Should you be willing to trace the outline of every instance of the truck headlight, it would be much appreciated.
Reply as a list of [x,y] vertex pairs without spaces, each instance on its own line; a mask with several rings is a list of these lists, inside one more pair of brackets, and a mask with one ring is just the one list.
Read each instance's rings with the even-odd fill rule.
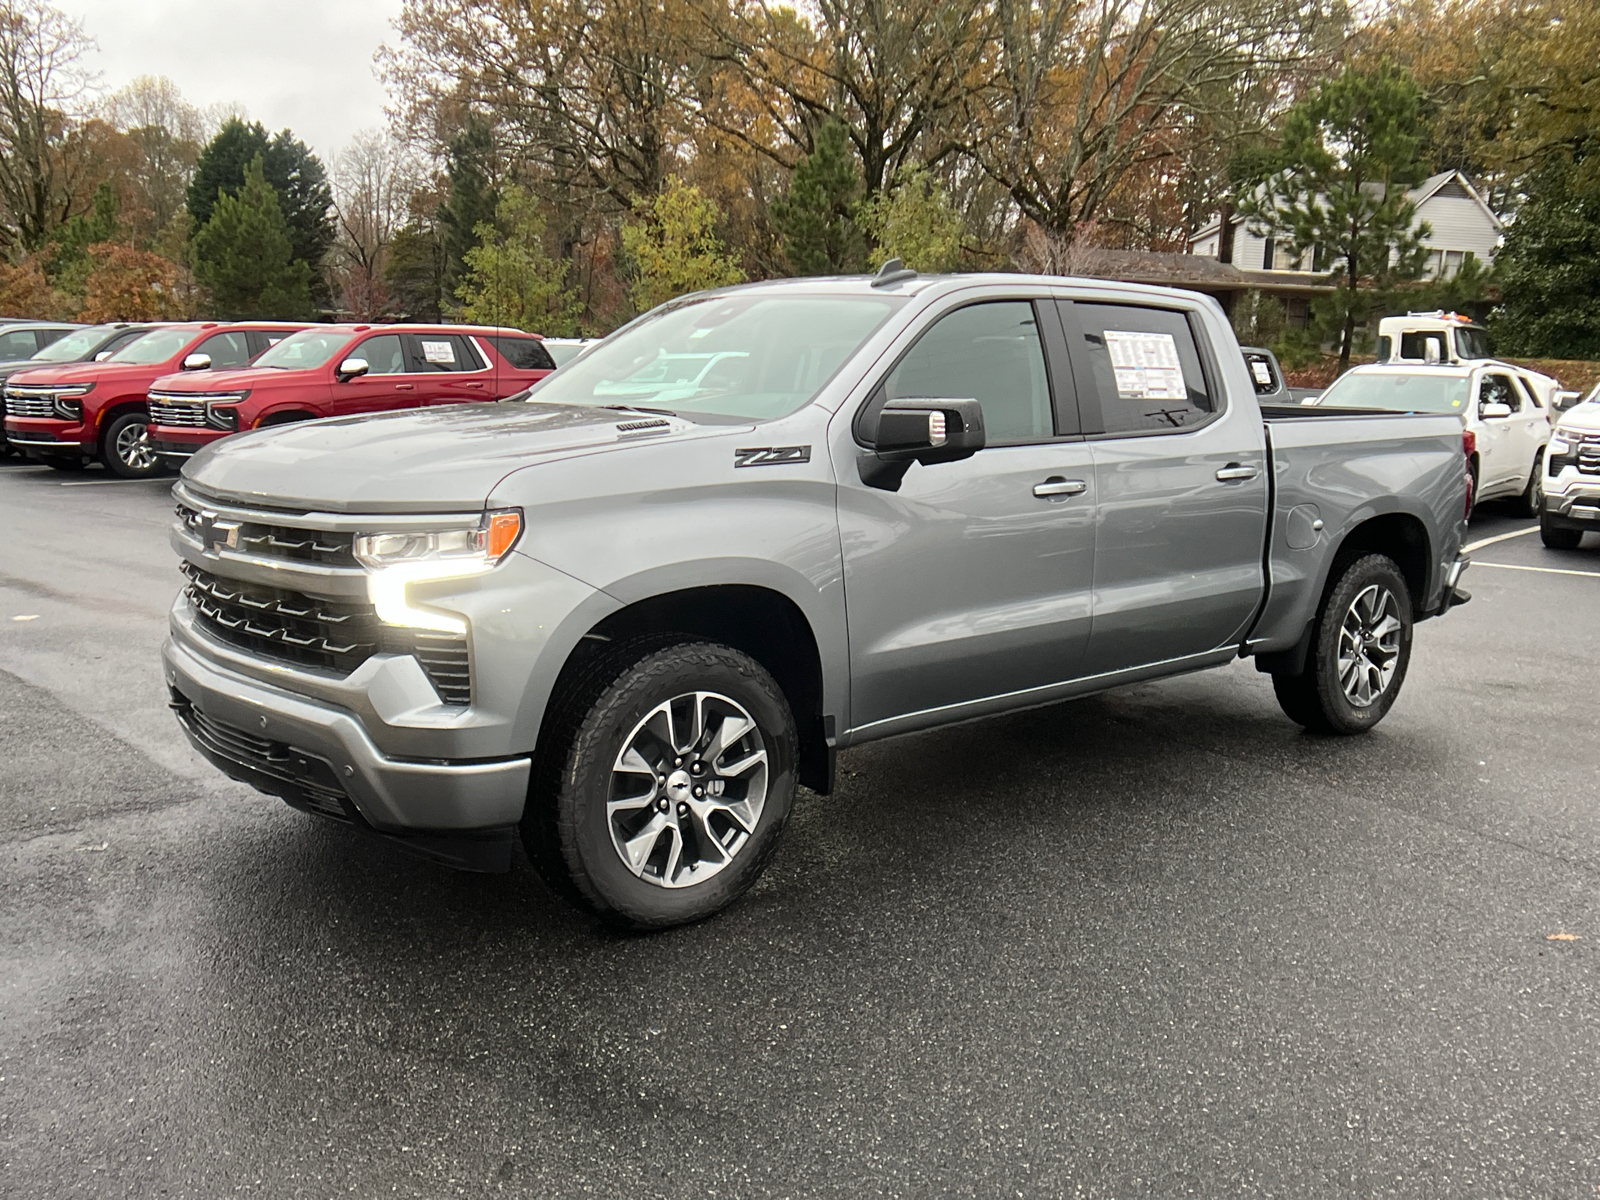
[[522,532],[522,511],[518,509],[488,511],[476,527],[433,531],[360,534],[355,537],[352,548],[355,559],[368,569],[368,592],[380,620],[388,624],[465,635],[467,626],[460,618],[409,602],[408,585],[468,577],[489,571],[513,549]]
[[93,390],[94,383],[83,385],[75,385],[56,391],[53,397],[53,408],[58,418],[73,421],[82,420],[82,406],[81,397]]
[[1564,455],[1570,453],[1577,443],[1578,439],[1559,429],[1553,432],[1548,447],[1548,453],[1554,455]]

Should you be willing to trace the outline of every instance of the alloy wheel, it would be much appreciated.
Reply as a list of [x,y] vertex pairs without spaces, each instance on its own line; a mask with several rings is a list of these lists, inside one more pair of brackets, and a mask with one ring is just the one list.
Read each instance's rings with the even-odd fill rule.
[[613,845],[626,868],[641,880],[665,888],[682,888],[703,882],[726,868],[749,842],[765,806],[768,787],[768,753],[757,723],[743,706],[719,693],[699,691],[674,697],[651,710],[629,733],[614,763],[606,814]]
[[1349,606],[1340,629],[1338,648],[1338,677],[1347,700],[1356,708],[1367,708],[1383,697],[1393,679],[1399,660],[1403,630],[1398,601],[1391,591],[1380,584],[1372,584],[1360,591]]
[[119,460],[131,469],[142,471],[150,470],[156,466],[157,460],[149,445],[148,425],[131,423],[118,432],[113,449]]

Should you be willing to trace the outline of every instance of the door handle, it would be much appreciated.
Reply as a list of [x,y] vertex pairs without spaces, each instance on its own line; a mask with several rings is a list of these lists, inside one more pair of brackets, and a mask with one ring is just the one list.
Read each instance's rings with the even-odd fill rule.
[[1058,476],[1052,476],[1045,481],[1034,486],[1033,493],[1036,497],[1042,498],[1075,496],[1087,491],[1087,483],[1080,480],[1067,480]]
[[481,389],[485,387],[484,382],[466,382],[463,386],[467,388],[476,389]]
[[1257,476],[1258,470],[1255,466],[1230,463],[1216,472],[1216,478],[1220,481],[1251,480]]
[[401,383],[395,385],[396,390],[414,390],[416,385]]

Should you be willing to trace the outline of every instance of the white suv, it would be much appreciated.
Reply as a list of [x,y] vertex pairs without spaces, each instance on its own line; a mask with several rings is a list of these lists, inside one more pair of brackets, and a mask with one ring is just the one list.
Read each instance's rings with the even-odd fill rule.
[[1550,440],[1543,479],[1544,498],[1540,514],[1541,538],[1546,546],[1559,549],[1575,549],[1586,531],[1600,532],[1600,385],[1584,401],[1563,415]]

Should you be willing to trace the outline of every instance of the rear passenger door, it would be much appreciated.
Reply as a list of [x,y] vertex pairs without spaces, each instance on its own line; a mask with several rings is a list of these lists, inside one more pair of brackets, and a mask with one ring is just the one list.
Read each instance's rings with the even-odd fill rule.
[[1093,458],[1098,511],[1093,592],[1094,623],[1082,673],[1096,675],[1199,655],[1237,642],[1249,624],[1264,592],[1263,557],[1268,509],[1268,470],[1262,421],[1254,405],[1230,405],[1198,310],[1082,300],[1061,303],[1062,318]]
[[418,333],[402,335],[407,348],[409,371],[415,376],[416,392],[415,405],[428,405],[484,401],[492,398],[492,373],[467,336],[454,334]]

